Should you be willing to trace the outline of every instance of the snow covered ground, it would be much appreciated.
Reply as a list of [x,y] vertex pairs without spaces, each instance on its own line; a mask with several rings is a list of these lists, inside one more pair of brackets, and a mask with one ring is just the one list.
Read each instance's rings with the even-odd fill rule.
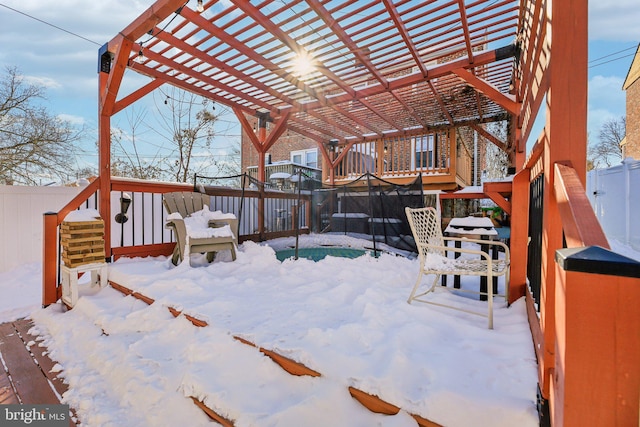
[[[75,408],[84,426],[138,426],[209,425],[209,419],[186,396],[197,398],[239,426],[417,426],[410,414],[416,414],[446,426],[537,426],[536,399],[537,370],[523,299],[508,308],[496,297],[494,330],[488,330],[486,318],[431,305],[405,303],[417,275],[418,260],[387,254],[350,259],[329,257],[319,262],[304,260],[279,262],[272,247],[247,242],[240,246],[236,262],[222,252],[211,265],[194,259],[195,269],[184,263],[175,268],[166,258],[122,259],[110,266],[110,279],[157,300],[150,306],[107,287],[102,289],[82,285],[80,302],[69,312],[56,305],[40,310],[41,266],[29,265],[0,275],[0,322],[30,315],[35,323],[34,331],[56,361],[70,387],[63,400]],[[234,339],[234,335],[298,361],[323,374],[319,378],[291,376],[257,350]],[[403,409],[395,416],[372,414],[349,396],[349,385],[377,396]],[[301,245],[334,244],[355,247],[371,246],[369,241],[332,236],[301,236]],[[445,292],[433,296],[438,301],[483,311],[487,304]],[[182,316],[174,318],[165,307],[170,306],[208,322],[208,327],[196,328]],[[640,254],[614,243],[614,250],[639,260]],[[278,249],[292,245],[293,238],[269,242]],[[463,286],[477,286],[477,278],[463,277]]]

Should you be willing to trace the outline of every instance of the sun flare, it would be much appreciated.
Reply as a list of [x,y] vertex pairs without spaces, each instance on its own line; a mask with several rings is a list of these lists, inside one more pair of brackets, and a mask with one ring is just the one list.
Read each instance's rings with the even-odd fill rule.
[[302,51],[296,55],[292,62],[292,72],[298,77],[303,79],[308,77],[312,73],[315,71],[314,61],[311,55],[304,51]]

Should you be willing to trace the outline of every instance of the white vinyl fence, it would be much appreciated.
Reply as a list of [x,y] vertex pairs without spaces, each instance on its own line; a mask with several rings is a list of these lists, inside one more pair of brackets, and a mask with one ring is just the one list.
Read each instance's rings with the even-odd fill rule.
[[4,272],[23,264],[30,263],[42,262],[43,246],[42,242],[43,226],[43,214],[50,211],[57,212],[82,190],[82,187],[22,186],[10,186],[0,185],[0,272]]
[[618,241],[636,250],[640,250],[640,161],[627,158],[620,165],[608,168],[589,171],[587,175],[587,186],[586,190],[597,217],[601,224],[608,239]]

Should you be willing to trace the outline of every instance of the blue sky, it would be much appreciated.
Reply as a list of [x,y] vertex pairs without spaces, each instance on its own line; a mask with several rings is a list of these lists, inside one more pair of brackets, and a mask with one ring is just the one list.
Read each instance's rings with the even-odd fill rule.
[[[0,0],[0,47],[0,68],[3,73],[6,66],[16,66],[23,75],[46,86],[48,99],[46,105],[51,113],[86,126],[90,131],[86,145],[90,148],[96,139],[97,119],[97,54],[99,46],[108,41],[150,5],[152,1],[128,0],[88,1],[72,0]],[[640,38],[640,7],[637,0],[590,0],[589,5],[589,102],[588,125],[591,141],[596,138],[601,124],[609,119],[625,115],[625,97],[622,86]],[[225,126],[224,142],[220,142],[220,147],[228,146],[228,141],[238,139],[238,128]],[[68,31],[64,32],[10,9],[19,11]],[[89,162],[97,162],[97,154],[90,154],[84,157]],[[227,114],[224,120],[234,120],[233,114]],[[225,155],[225,148],[220,148],[218,154]],[[115,117],[115,124],[126,119]]]

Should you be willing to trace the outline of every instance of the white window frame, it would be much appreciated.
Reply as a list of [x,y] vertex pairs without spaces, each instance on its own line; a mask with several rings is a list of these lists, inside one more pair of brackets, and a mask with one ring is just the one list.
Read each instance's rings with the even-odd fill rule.
[[[435,165],[435,157],[436,135],[432,133],[419,136],[411,139],[411,165],[413,170],[425,170],[434,169]],[[420,152],[420,163],[417,159]],[[426,159],[426,165],[423,165]]]
[[[316,147],[312,149],[298,150],[290,152],[290,159],[292,163],[303,166],[315,168],[318,168],[318,151]],[[312,154],[315,158],[315,162],[308,162],[308,155]],[[298,162],[294,161],[294,156],[300,156],[302,161]],[[311,163],[315,163],[314,165],[310,165]]]

